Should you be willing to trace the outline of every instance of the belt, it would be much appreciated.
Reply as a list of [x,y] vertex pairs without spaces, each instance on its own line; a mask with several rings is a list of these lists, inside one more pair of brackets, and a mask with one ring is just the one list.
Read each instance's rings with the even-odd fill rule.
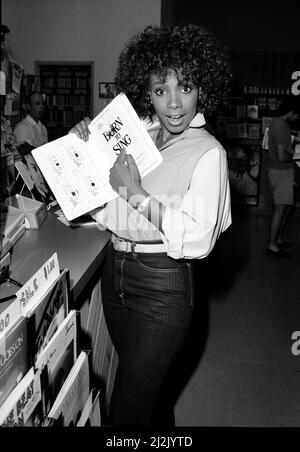
[[139,243],[132,241],[128,241],[124,239],[118,237],[112,234],[111,241],[115,250],[124,252],[147,253],[157,253],[166,252],[166,246],[162,243]]

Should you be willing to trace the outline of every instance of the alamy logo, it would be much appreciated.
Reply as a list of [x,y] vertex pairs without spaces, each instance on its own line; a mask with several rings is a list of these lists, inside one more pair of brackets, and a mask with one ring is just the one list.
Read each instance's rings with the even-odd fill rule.
[[294,356],[299,356],[300,354],[300,331],[294,331],[292,334],[291,339],[294,341],[291,347],[291,351]]
[[292,80],[295,80],[292,85],[291,90],[291,91],[293,95],[300,95],[300,71],[294,71],[291,77]]

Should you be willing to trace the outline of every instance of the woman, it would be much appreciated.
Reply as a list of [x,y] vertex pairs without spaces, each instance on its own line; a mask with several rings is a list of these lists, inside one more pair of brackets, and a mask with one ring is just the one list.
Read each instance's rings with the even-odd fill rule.
[[[148,130],[162,155],[163,163],[141,180],[134,158],[121,152],[110,172],[110,184],[121,195],[91,215],[102,226],[113,232],[102,278],[102,298],[107,325],[119,358],[119,363],[110,405],[109,421],[112,426],[138,426],[171,425],[172,412],[164,400],[165,389],[172,374],[172,366],[184,342],[191,323],[194,303],[192,259],[203,259],[212,251],[217,237],[231,225],[230,200],[226,154],[219,142],[205,130],[203,113],[211,113],[226,94],[230,78],[229,66],[223,49],[215,37],[197,25],[163,27],[150,27],[130,41],[121,54],[115,81],[119,91],[125,92],[140,117],[147,120]],[[84,139],[88,139],[88,117],[70,130]]]

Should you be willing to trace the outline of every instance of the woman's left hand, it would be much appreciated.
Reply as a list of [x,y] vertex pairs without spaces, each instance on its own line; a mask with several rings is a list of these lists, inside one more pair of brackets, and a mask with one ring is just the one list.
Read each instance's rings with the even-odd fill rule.
[[122,197],[129,201],[132,196],[137,195],[144,194],[145,192],[141,186],[141,179],[139,171],[134,159],[131,154],[126,154],[125,150],[123,150],[116,159],[114,164],[110,171],[110,183],[113,189]]

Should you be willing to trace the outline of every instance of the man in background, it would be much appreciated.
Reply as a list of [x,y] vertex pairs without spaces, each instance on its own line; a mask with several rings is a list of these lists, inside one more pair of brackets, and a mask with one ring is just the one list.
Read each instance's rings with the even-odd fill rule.
[[45,101],[43,95],[38,92],[33,92],[28,96],[26,104],[27,114],[25,118],[16,124],[14,131],[19,153],[23,161],[16,164],[16,167],[23,179],[26,174],[25,181],[29,179],[33,180],[34,188],[30,190],[35,198],[36,199],[47,203],[53,199],[52,193],[38,167],[31,153],[33,149],[47,143],[48,141],[48,135],[46,127],[42,124],[41,120],[45,110]]
[[296,139],[293,143],[291,126],[300,116],[300,100],[297,96],[289,95],[283,99],[277,110],[276,114],[271,123],[269,129],[268,147],[269,149],[268,180],[269,186],[272,194],[273,206],[273,211],[270,223],[270,233],[268,246],[266,252],[267,255],[277,257],[288,257],[291,255],[282,249],[290,244],[284,240],[284,234],[287,220],[292,210],[294,202],[294,182],[295,168],[293,158],[295,150],[294,146]]
[[42,94],[37,92],[32,92],[28,97],[26,104],[27,112],[26,117],[17,124],[14,131],[18,144],[23,142],[27,143],[34,148],[42,145],[48,142],[48,135],[46,127],[42,124],[41,120],[45,110],[45,102],[44,98]]

